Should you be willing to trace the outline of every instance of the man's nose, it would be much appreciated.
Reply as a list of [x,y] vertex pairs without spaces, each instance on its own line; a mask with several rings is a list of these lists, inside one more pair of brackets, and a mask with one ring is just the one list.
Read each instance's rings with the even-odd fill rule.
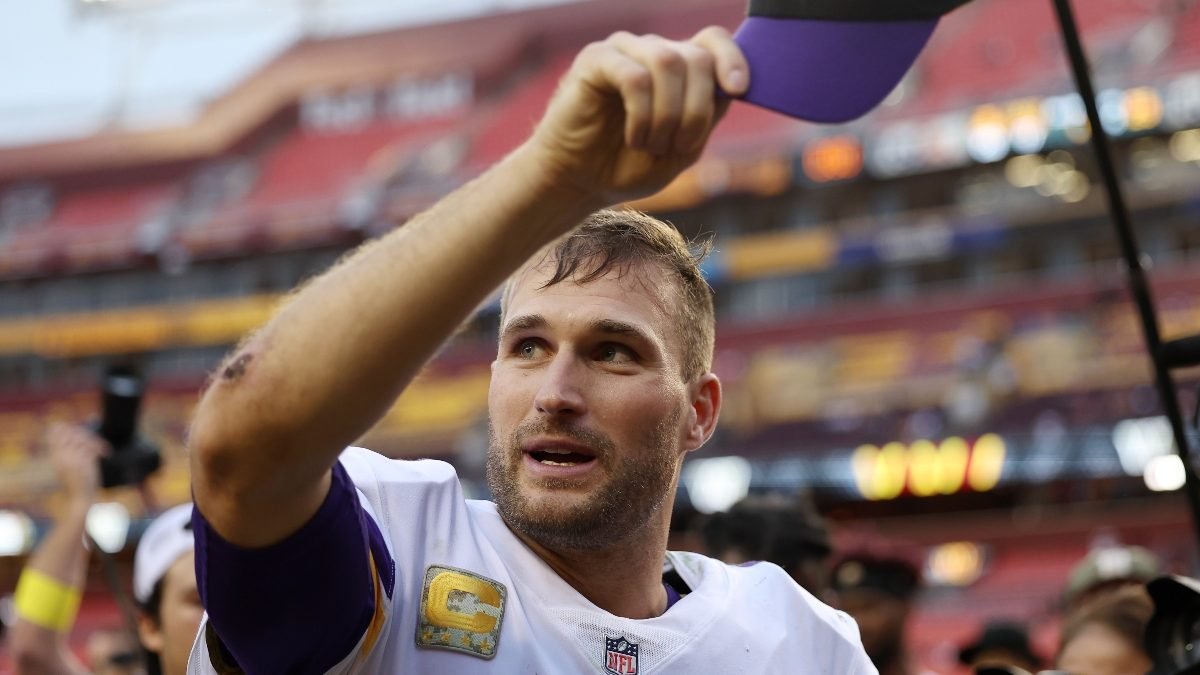
[[582,366],[570,352],[560,351],[545,371],[534,401],[537,412],[550,415],[571,415],[578,416],[586,413],[586,405],[583,393],[582,381],[583,377]]

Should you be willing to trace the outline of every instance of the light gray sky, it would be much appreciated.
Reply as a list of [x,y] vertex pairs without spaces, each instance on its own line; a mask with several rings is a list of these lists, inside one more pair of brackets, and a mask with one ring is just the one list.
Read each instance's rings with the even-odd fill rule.
[[[2,147],[89,135],[107,127],[142,128],[183,124],[203,110],[203,104],[248,75],[304,34],[335,36],[571,1],[567,0],[116,0],[110,3],[81,0],[0,0],[0,141]],[[118,11],[112,5],[131,5]]]

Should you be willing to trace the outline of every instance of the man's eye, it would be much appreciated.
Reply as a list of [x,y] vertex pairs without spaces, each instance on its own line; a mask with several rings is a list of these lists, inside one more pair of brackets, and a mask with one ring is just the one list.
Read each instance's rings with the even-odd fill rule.
[[603,345],[599,350],[598,355],[601,361],[615,363],[629,363],[635,361],[635,356],[629,348],[618,344],[611,343]]
[[535,358],[540,354],[542,347],[538,341],[531,339],[527,339],[520,342],[517,347],[516,353],[519,357],[529,359]]

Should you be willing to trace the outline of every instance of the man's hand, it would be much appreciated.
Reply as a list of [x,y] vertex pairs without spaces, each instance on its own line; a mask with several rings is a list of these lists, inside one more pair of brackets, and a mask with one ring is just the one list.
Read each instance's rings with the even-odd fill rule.
[[53,424],[47,431],[46,442],[51,460],[59,480],[70,502],[74,504],[91,504],[99,487],[100,480],[99,459],[109,451],[109,445],[95,433],[84,427],[65,424]]
[[710,26],[687,41],[672,41],[656,36],[636,36],[622,32],[584,48],[565,75],[542,120],[526,147],[540,157],[552,182],[590,196],[605,205],[653,194],[699,158],[713,128],[730,104],[720,92],[735,96],[744,93],[749,81],[749,68],[738,46],[726,30]]

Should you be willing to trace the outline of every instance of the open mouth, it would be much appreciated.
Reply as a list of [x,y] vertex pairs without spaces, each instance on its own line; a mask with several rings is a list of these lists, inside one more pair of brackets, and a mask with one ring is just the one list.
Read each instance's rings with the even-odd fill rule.
[[577,452],[568,450],[550,449],[541,449],[528,452],[527,454],[538,463],[548,466],[556,466],[569,467],[589,463],[594,461],[595,457]]

